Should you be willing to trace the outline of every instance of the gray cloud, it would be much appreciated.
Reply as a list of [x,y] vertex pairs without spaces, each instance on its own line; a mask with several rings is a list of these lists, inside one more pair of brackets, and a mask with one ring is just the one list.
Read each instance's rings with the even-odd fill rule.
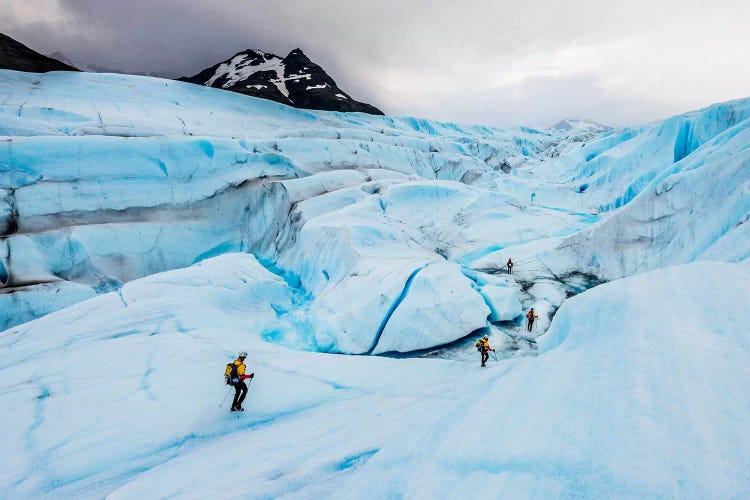
[[640,0],[605,2],[591,0],[545,1],[519,1],[335,0],[244,1],[240,0],[130,0],[126,2],[93,0],[9,0],[0,7],[0,20],[8,34],[46,54],[59,50],[72,60],[133,72],[169,71],[189,75],[247,48],[258,48],[281,55],[298,46],[329,72],[346,91],[391,113],[473,123],[547,125],[566,116],[590,117],[607,123],[630,123],[651,120],[714,102],[743,96],[750,87],[750,77],[742,47],[750,46],[750,36],[745,28],[750,22],[750,7],[743,1],[713,1],[710,9],[697,2],[670,0],[658,2]]

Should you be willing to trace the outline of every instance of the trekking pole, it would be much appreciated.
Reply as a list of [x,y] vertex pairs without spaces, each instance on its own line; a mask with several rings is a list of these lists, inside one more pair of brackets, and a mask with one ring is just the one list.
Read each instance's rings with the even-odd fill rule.
[[249,388],[251,384],[254,379],[254,375],[253,377],[249,378],[247,384],[247,388],[246,395],[249,394]]
[[225,397],[222,401],[222,403],[218,406],[221,408],[227,399],[231,392],[232,388],[231,386],[227,393]]
[[496,364],[500,364],[498,363],[498,359],[495,351],[493,349],[492,353],[493,351],[493,356],[496,362]]

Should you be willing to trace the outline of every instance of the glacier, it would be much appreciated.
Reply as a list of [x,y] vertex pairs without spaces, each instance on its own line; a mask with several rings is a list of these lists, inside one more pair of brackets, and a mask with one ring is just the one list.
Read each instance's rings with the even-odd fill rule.
[[[271,262],[299,278],[302,295],[311,294],[308,343],[319,350],[355,353],[372,352],[383,321],[399,299],[409,276],[421,266],[449,258],[468,268],[472,259],[497,246],[498,240],[537,239],[550,234],[570,234],[589,224],[590,220],[529,205],[515,195],[515,184],[505,192],[493,188],[506,175],[501,165],[536,164],[535,154],[556,140],[552,134],[525,129],[505,130],[356,114],[310,112],[179,82],[129,76],[84,74],[80,79],[64,73],[35,75],[6,71],[1,82],[5,95],[0,121],[7,137],[2,154],[7,160],[1,174],[4,196],[2,248],[4,287],[0,300],[6,328],[31,318],[34,310],[45,313],[74,301],[53,301],[46,296],[74,283],[99,293],[115,290],[129,281],[158,272],[184,267],[222,253],[244,251]],[[346,297],[368,289],[361,304],[347,303]],[[443,222],[432,219],[436,209],[449,203]],[[486,317],[478,312],[466,325],[482,326]],[[326,254],[328,261],[307,259],[311,252]],[[437,344],[428,338],[414,348],[427,348]],[[21,299],[33,305],[20,311],[15,305]],[[373,311],[366,319],[358,317],[360,310]],[[460,271],[455,277],[472,286]],[[347,327],[357,319],[356,332]]]
[[[305,110],[186,83],[134,75],[0,72],[0,346],[0,386],[6,442],[1,453],[0,497],[357,497],[379,498],[534,497],[742,497],[750,494],[747,415],[750,403],[740,384],[747,376],[748,275],[750,200],[750,99],[731,101],[657,122],[623,129],[545,130],[472,126],[417,119]],[[218,405],[225,393],[218,371],[240,350],[249,351],[249,369],[256,372],[243,416],[231,415]],[[485,370],[479,367],[474,341],[486,333],[497,352]],[[522,316],[533,306],[539,317],[530,333]],[[227,463],[226,452],[234,447],[242,459]],[[515,263],[512,275],[504,270],[509,256]]]

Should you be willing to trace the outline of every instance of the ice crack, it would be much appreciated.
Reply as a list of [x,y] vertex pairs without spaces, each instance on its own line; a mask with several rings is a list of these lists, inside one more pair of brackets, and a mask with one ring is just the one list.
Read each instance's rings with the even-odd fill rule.
[[378,330],[371,346],[366,354],[370,355],[375,350],[388,323],[395,311],[407,296],[413,280],[417,274],[429,265],[429,263],[414,270],[407,279],[401,293],[391,306],[379,326]]

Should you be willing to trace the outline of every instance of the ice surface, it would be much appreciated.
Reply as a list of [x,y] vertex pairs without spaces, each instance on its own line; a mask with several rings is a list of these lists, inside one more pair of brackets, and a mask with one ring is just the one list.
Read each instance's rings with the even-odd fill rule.
[[[585,497],[743,496],[749,489],[750,420],[742,418],[750,404],[743,382],[750,374],[750,350],[741,327],[750,320],[750,297],[744,292],[750,275],[748,264],[701,263],[665,269],[610,283],[566,301],[542,341],[540,356],[509,359],[482,369],[477,362],[349,356],[289,350],[261,340],[260,331],[280,321],[276,309],[293,307],[290,286],[249,255],[235,254],[208,260],[195,266],[133,281],[122,288],[0,334],[5,354],[0,369],[0,390],[7,441],[0,451],[3,466],[0,495],[13,498],[77,496],[114,498],[236,496],[238,486],[227,477],[242,477],[241,496],[318,498],[459,497],[468,490],[476,497],[520,496]],[[239,348],[249,351],[248,368],[256,373],[242,416],[231,415],[218,406],[225,394],[220,372]],[[227,460],[227,450],[236,450],[237,460]],[[716,314],[731,303],[733,314]]]
[[75,283],[61,280],[61,281],[23,287],[19,287],[9,290],[0,289],[0,332],[20,322],[28,321],[93,297],[98,293],[94,289]]

